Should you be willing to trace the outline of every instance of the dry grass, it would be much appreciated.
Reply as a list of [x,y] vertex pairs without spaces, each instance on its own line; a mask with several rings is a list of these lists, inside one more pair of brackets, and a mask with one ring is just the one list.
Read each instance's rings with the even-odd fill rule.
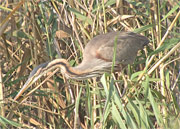
[[[173,0],[156,1],[152,0],[144,2],[140,0],[124,0],[120,1],[116,0],[101,0],[103,1],[94,0],[80,1],[76,0],[36,1],[28,1],[24,0],[11,2],[10,0],[1,1],[0,10],[0,72],[0,128],[13,128],[17,127],[28,128],[81,128],[147,128],[180,128],[180,98],[179,100],[180,92],[180,33],[180,2]],[[114,75],[104,74],[101,79],[91,79],[83,81],[66,80],[59,72],[50,78],[38,89],[29,96],[23,103],[19,104],[12,99],[20,89],[27,79],[27,77],[34,67],[44,62],[57,58],[66,58],[72,67],[81,63],[84,47],[94,36],[110,31],[133,31],[146,36],[151,40],[150,45],[144,50],[139,52],[136,60],[133,65],[126,67],[127,72]],[[124,85],[128,86],[125,94],[121,99],[119,95],[123,90]],[[28,89],[28,92],[41,83],[40,79],[34,86]],[[8,115],[11,111],[11,117]]]

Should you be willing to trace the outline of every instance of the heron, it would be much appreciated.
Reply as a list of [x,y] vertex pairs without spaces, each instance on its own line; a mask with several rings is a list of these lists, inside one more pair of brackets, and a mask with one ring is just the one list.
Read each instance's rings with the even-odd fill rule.
[[[41,64],[35,68],[33,70],[30,74],[27,80],[21,89],[15,97],[14,100],[17,100],[24,92],[27,89],[40,78],[47,73],[58,68],[59,68],[62,74],[67,78],[79,80],[95,77],[99,76],[106,72],[110,72],[111,70],[112,64],[114,67],[114,71],[118,71],[120,67],[120,65],[125,65],[132,64],[134,61],[137,55],[138,50],[143,49],[145,45],[147,45],[149,42],[148,38],[139,34],[132,32],[121,32],[117,31],[119,32],[111,32],[104,34],[99,35],[90,40],[87,44],[84,50],[83,54],[83,58],[82,62],[78,65],[74,67],[70,66],[67,60],[63,59],[55,59],[51,61]],[[113,62],[113,58],[115,54],[115,58],[114,65]],[[116,52],[114,48],[114,47],[116,43]]]

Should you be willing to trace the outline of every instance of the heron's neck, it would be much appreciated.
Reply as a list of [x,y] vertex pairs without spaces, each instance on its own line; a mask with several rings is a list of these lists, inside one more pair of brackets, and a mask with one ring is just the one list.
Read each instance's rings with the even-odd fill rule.
[[97,60],[89,62],[90,61],[84,60],[78,65],[74,67],[71,67],[67,61],[68,60],[62,59],[56,59],[52,61],[47,63],[45,70],[46,71],[50,71],[54,69],[60,68],[62,74],[63,74],[68,78],[80,80],[85,79],[102,75],[105,72],[109,72],[107,71],[111,69],[112,62],[104,62],[101,60]]
[[56,59],[52,61],[47,64],[46,68],[49,72],[50,71],[54,69],[60,68],[60,69],[62,73],[63,74],[68,78],[80,80],[85,79],[96,76],[98,76],[96,75],[100,73],[98,73],[95,71],[94,71],[83,63],[82,63],[79,65],[75,67],[71,67],[67,61],[68,60],[62,59]]

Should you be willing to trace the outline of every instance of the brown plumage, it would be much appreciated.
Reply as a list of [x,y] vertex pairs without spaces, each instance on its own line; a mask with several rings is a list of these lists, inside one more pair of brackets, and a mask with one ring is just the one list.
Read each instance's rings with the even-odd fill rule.
[[61,72],[68,78],[77,79],[84,79],[101,75],[102,73],[107,72],[111,70],[114,53],[114,47],[116,44],[116,53],[115,70],[118,70],[120,64],[121,64],[125,65],[133,63],[136,57],[138,50],[143,49],[143,47],[149,43],[149,40],[145,37],[141,35],[131,32],[110,32],[110,33],[99,35],[95,37],[91,40],[89,42],[86,46],[83,55],[83,59],[81,63],[78,66],[74,67],[70,67],[69,63],[65,60],[63,59],[56,59],[52,61],[42,64],[38,66],[32,71],[23,87],[17,95],[14,100],[15,100],[30,86],[38,79],[49,71],[53,70],[54,69],[60,68]]

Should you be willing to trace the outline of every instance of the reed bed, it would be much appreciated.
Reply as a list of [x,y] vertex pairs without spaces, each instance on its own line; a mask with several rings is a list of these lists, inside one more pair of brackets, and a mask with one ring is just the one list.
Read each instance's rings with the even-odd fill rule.
[[[71,128],[81,128],[86,129],[93,128],[114,129],[125,128],[136,129],[169,128],[180,129],[180,27],[180,2],[177,0],[151,0],[147,1],[137,0],[51,0],[7,0],[5,1],[0,1],[0,74],[0,128],[41,128],[46,129]],[[89,79],[81,81],[72,80],[68,80],[59,72],[54,74],[52,70],[46,76],[37,81],[37,83],[27,90],[24,95],[30,92],[44,80],[47,79],[41,86],[20,103],[12,100],[26,81],[28,76],[33,69],[40,64],[56,58],[63,58],[68,60],[71,66],[77,66],[82,60],[82,56],[85,45],[94,37],[99,34],[110,32],[111,31],[133,31],[141,34],[147,37],[150,41],[149,45],[143,50],[138,52],[138,56],[133,64],[126,67],[124,72],[114,73],[106,73],[101,77]],[[47,77],[53,73],[53,77]]]

